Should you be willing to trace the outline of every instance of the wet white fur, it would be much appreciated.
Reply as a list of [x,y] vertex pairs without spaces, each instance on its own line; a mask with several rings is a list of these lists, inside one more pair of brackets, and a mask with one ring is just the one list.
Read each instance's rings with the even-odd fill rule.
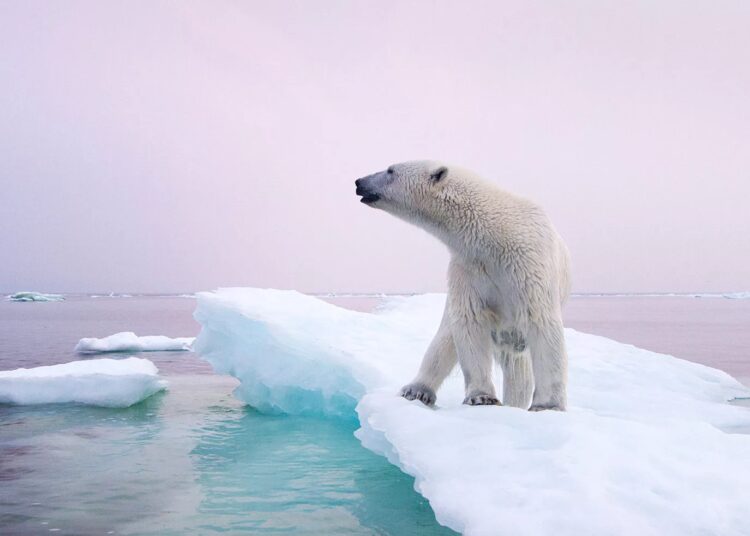
[[[463,169],[430,161],[419,161],[393,165],[388,172],[377,173],[362,180],[367,188],[381,197],[373,205],[423,228],[443,241],[452,253],[448,273],[448,297],[442,322],[413,382],[404,388],[431,404],[439,387],[458,361],[464,374],[467,403],[487,403],[496,396],[493,381],[493,358],[503,368],[503,404],[524,408],[565,410],[566,403],[567,359],[562,325],[561,307],[569,293],[569,259],[566,246],[541,208],[530,201],[507,192]],[[441,175],[435,173],[444,168],[448,170]]]

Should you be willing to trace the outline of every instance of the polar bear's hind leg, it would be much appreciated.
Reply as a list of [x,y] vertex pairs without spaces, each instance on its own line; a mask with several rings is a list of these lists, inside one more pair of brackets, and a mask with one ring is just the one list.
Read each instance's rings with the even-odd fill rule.
[[534,380],[534,392],[530,411],[552,410],[565,411],[566,407],[567,359],[563,329],[561,320],[551,320],[547,326],[534,328],[529,342]]
[[504,330],[493,330],[492,337],[497,346],[496,351],[496,359],[502,370],[503,378],[503,405],[527,409],[531,403],[534,386],[534,382],[530,351],[526,342],[526,338],[521,330],[513,328]]

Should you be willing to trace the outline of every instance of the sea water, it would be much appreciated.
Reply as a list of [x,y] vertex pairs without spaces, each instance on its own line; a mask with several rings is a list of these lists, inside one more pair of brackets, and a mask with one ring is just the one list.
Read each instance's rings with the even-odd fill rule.
[[129,408],[116,410],[78,406],[3,407],[0,411],[0,534],[37,534],[50,531],[66,534],[205,534],[209,533],[306,534],[442,534],[426,501],[413,490],[413,481],[381,457],[362,448],[352,434],[356,426],[322,420],[261,415],[237,402],[229,395],[234,382],[217,376],[171,375],[172,389]]
[[[127,409],[108,409],[71,405],[22,407],[0,406],[0,534],[264,534],[432,534],[451,533],[437,524],[428,503],[413,490],[413,480],[383,459],[362,448],[353,436],[356,424],[316,419],[261,415],[231,397],[236,380],[215,375],[195,354],[183,352],[147,353],[170,383],[170,390]],[[567,308],[567,325],[726,369],[739,377],[750,377],[747,355],[750,300],[667,298],[573,298]],[[193,300],[170,297],[99,298],[71,297],[60,303],[0,303],[0,369],[38,366],[87,358],[71,351],[79,338],[131,330],[143,335],[196,336],[199,326],[192,320]],[[349,298],[336,300],[339,305],[370,310],[379,300]]]
[[[451,534],[437,523],[428,503],[413,490],[413,480],[383,458],[363,449],[353,435],[356,424],[313,419],[262,415],[236,401],[230,394],[237,383],[232,378],[217,376],[194,354],[186,352],[152,352],[143,355],[154,362],[170,383],[169,391],[126,409],[108,409],[74,405],[0,406],[0,534],[241,534]],[[0,303],[0,369],[37,366],[88,358],[73,354],[74,343],[82,336],[101,336],[128,329],[141,334],[196,335],[199,327],[192,319],[193,299],[144,297],[118,299],[73,297],[61,303]]]

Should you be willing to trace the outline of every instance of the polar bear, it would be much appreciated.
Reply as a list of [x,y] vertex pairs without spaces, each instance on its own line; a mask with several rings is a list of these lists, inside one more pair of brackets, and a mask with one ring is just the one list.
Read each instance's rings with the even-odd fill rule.
[[431,161],[411,161],[390,166],[386,170],[355,180],[356,191],[365,205],[383,210],[427,230],[446,244],[451,254],[448,272],[448,295],[440,327],[427,350],[415,379],[401,390],[402,397],[434,405],[439,387],[458,362],[465,380],[465,405],[499,405],[493,381],[493,360],[498,362],[503,372],[503,404],[536,411],[550,409],[564,411],[566,407],[567,360],[561,311],[569,292],[569,258],[567,248],[541,208],[530,201],[505,191],[464,169]]

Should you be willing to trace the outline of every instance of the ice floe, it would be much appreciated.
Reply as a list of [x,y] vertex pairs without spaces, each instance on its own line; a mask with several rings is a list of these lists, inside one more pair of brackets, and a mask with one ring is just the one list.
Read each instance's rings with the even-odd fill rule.
[[727,400],[749,396],[748,389],[722,371],[591,335],[565,330],[570,357],[569,411],[532,413],[514,408],[462,406],[462,378],[454,372],[438,394],[438,406],[432,409],[396,396],[398,388],[411,379],[440,320],[444,297],[437,295],[396,298],[373,314],[345,310],[297,292],[250,289],[225,289],[199,295],[195,317],[203,326],[195,347],[219,372],[231,374],[242,381],[235,395],[262,411],[351,417],[356,410],[361,426],[357,434],[364,446],[383,455],[416,479],[415,488],[430,501],[439,522],[461,532],[475,535],[520,534],[747,534],[750,518],[750,435],[735,433],[750,430],[750,411]]
[[64,301],[64,296],[59,294],[47,294],[36,292],[24,291],[9,295],[7,299],[11,301],[24,302],[55,302]]
[[138,336],[132,332],[121,332],[102,338],[83,338],[77,344],[74,350],[80,353],[138,352],[161,351],[190,351],[195,338],[190,337],[172,338],[164,336]]
[[196,351],[219,372],[233,375],[241,380],[236,395],[260,411],[296,414],[322,414],[355,418],[355,405],[368,390],[395,384],[411,374],[431,334],[417,331],[408,320],[413,317],[431,326],[435,307],[425,307],[428,316],[409,315],[409,310],[425,302],[442,302],[442,296],[422,296],[393,299],[403,307],[384,310],[375,315],[342,309],[319,299],[295,292],[254,289],[224,289],[211,293],[198,293],[195,317],[203,328],[194,346]]
[[166,388],[167,382],[158,376],[158,370],[152,362],[146,359],[132,357],[119,360],[109,358],[77,361],[63,364],[5,371],[0,371],[0,404],[13,404],[22,405],[56,403],[77,403],[108,407],[128,407]]
[[750,299],[750,291],[746,292],[742,292],[726,293],[723,295],[725,298],[734,299]]

